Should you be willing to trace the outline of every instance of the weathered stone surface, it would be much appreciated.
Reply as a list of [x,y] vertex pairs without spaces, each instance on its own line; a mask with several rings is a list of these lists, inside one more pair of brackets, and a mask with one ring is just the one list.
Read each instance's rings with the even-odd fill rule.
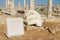
[[5,33],[8,37],[15,36],[24,35],[24,31],[23,22],[22,18],[7,18],[6,20]]
[[43,21],[39,13],[34,10],[30,10],[26,11],[24,15],[25,21],[28,25],[36,24],[38,26],[42,26],[42,23]]
[[30,9],[34,9],[34,0],[30,0]]
[[48,18],[52,18],[52,0],[48,0]]

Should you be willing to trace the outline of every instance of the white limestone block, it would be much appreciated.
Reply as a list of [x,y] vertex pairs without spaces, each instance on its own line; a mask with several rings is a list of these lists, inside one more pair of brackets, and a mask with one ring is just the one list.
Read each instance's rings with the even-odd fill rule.
[[28,25],[35,24],[38,26],[42,26],[42,23],[43,21],[40,15],[37,11],[33,10],[27,10],[24,15],[25,21]]
[[24,35],[24,29],[23,22],[22,18],[7,18],[6,21],[5,33],[8,37],[15,36]]

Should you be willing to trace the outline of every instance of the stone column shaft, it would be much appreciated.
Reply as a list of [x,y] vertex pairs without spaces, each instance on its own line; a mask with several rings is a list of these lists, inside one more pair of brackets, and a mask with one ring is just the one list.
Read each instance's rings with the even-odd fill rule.
[[48,18],[52,18],[52,0],[48,0]]
[[30,9],[34,9],[34,0],[30,0]]
[[20,9],[20,2],[18,2],[18,9]]
[[9,6],[9,0],[6,0],[6,7],[8,10]]
[[26,0],[24,0],[24,9],[26,9]]
[[12,0],[12,6],[14,10],[14,0]]
[[9,1],[6,0],[6,9],[7,7],[8,2],[7,4],[7,2]]

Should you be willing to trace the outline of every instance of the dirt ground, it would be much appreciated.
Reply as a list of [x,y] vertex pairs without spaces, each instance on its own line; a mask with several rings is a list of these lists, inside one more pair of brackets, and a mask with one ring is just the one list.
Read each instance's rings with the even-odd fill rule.
[[[2,24],[0,24],[0,40],[60,40],[60,32],[52,33],[51,33],[47,30],[46,29],[44,30],[38,28],[34,29],[35,28],[31,29],[31,27],[29,30],[29,27],[26,31],[25,29],[25,35],[22,36],[12,37],[9,38],[5,36],[7,35],[4,34],[4,25]],[[44,21],[43,26],[60,26],[60,23],[53,22],[55,23],[51,22],[45,22]]]

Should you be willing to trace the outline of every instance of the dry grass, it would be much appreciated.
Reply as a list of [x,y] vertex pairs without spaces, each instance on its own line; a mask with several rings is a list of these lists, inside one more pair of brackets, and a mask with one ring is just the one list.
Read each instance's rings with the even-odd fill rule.
[[[39,28],[34,29],[34,28],[30,30],[29,31],[29,27],[28,26],[28,30],[25,31],[25,35],[24,36],[20,36],[7,38],[4,33],[4,25],[2,24],[0,24],[0,40],[60,40],[60,32],[55,33],[53,34],[54,33],[49,33],[48,30],[44,29],[46,30],[37,29]],[[56,23],[52,22],[53,23],[49,22],[45,22],[44,21],[43,26],[52,26],[54,25],[58,26],[59,25],[60,27],[60,23]]]

